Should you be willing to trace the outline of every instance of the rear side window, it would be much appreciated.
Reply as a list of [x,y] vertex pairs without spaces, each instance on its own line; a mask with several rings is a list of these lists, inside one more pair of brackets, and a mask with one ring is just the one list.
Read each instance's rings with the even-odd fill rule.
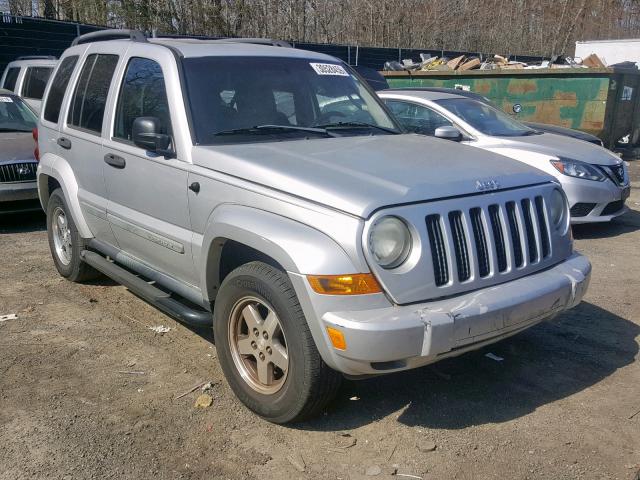
[[121,88],[116,111],[114,131],[114,138],[130,141],[132,140],[132,124],[136,117],[158,117],[162,129],[162,133],[171,134],[171,124],[164,78],[160,65],[153,60],[141,58],[132,58],[129,62]]
[[8,70],[3,84],[3,88],[12,91],[14,91],[20,69],[19,67],[13,67]]
[[52,72],[53,68],[49,67],[28,67],[26,71],[25,78],[23,84],[22,93],[22,97],[39,100],[42,99],[47,83]]
[[70,125],[81,129],[100,134],[102,126],[106,101],[110,85],[118,60],[118,55],[98,54],[93,54],[88,56],[82,69],[71,103],[67,120]]
[[62,103],[69,81],[78,59],[78,56],[69,56],[62,61],[58,70],[53,80],[44,110],[44,119],[57,124]]

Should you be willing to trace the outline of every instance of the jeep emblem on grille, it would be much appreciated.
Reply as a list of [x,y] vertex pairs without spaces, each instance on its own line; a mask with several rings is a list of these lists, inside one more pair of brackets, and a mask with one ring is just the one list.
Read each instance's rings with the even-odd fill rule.
[[489,191],[496,190],[500,188],[500,186],[498,182],[494,180],[477,180],[476,183],[476,190],[481,191]]

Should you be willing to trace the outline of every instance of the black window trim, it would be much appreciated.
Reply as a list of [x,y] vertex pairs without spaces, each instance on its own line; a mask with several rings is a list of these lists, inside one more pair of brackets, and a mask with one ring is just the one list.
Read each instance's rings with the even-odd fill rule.
[[[160,62],[152,58],[137,55],[133,55],[126,60],[126,64],[122,71],[122,73],[118,87],[115,93],[115,101],[108,139],[114,142],[134,147],[142,151],[147,151],[142,148],[135,145],[135,143],[131,140],[124,139],[119,137],[115,137],[116,117],[118,107],[122,91],[128,68],[132,60],[139,59],[151,61],[155,62],[159,66],[163,76],[163,79],[165,79],[165,73]],[[172,134],[170,135],[173,149],[176,150],[173,126],[169,96],[168,97],[165,80],[165,94],[167,101],[169,120]]]
[[[73,92],[70,97],[63,125],[64,128],[66,128],[95,136],[103,139],[102,133],[104,129],[104,115],[106,115],[106,105],[108,102],[109,94],[111,90],[111,84],[118,68],[118,65],[121,59],[120,55],[118,54],[106,52],[88,52],[83,59],[82,67],[79,70],[77,77],[73,86]],[[71,105],[73,101],[83,69],[86,63],[87,58],[92,55],[96,55],[96,60],[98,55],[112,55],[118,58],[111,81],[105,102],[105,111],[103,115],[103,123],[101,131],[97,132],[86,128],[74,125],[69,122],[69,116],[71,113]],[[94,60],[89,77],[90,78],[96,63]],[[83,96],[86,94],[86,86]]]

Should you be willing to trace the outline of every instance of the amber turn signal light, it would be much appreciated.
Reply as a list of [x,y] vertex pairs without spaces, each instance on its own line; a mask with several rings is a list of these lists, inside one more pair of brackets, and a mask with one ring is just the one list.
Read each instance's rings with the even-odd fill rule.
[[379,293],[382,291],[380,286],[373,275],[369,273],[367,274],[329,275],[308,275],[307,278],[313,290],[317,293],[331,295],[355,295]]
[[334,348],[341,350],[346,350],[347,347],[345,338],[343,333],[339,330],[335,328],[331,327],[326,327],[327,332]]

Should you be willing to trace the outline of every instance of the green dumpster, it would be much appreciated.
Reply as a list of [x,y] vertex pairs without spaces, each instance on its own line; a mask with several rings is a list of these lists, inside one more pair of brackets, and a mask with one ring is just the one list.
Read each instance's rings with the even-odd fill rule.
[[596,135],[610,148],[633,147],[640,145],[640,72],[635,69],[609,68],[554,68],[550,69],[516,69],[455,71],[383,72],[391,88],[441,87],[467,89],[485,96],[505,111],[514,115],[520,120],[552,124],[580,130]]

